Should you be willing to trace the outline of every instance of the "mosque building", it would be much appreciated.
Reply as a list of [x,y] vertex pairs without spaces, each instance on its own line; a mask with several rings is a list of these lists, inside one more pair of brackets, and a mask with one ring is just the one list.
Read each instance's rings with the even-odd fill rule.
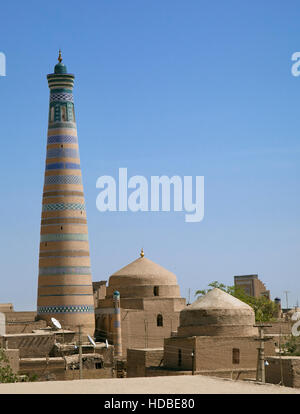
[[113,342],[114,325],[114,312],[113,295],[116,290],[120,293],[120,306],[123,356],[126,356],[126,352],[127,348],[138,347],[148,348],[149,347],[158,347],[163,345],[164,338],[170,336],[172,331],[176,331],[179,323],[179,313],[185,306],[185,299],[180,296],[180,292],[176,276],[171,272],[147,258],[142,250],[139,258],[116,272],[110,276],[105,297],[98,300],[95,311],[96,321],[96,337],[103,340],[108,338],[108,341]]
[[[143,350],[143,356],[139,349],[128,349],[128,377],[138,376],[174,375],[175,371],[179,373],[186,372],[208,375],[216,375],[230,378],[235,371],[241,377],[252,378],[256,377],[258,354],[258,329],[255,325],[255,316],[254,311],[250,306],[229,294],[215,287],[205,295],[200,297],[192,304],[181,310],[178,331],[165,339],[163,349],[159,350]],[[275,354],[274,340],[265,342],[265,353],[270,356]],[[149,361],[153,363],[156,359],[157,366],[159,361],[164,361],[158,366],[147,367],[145,364]],[[141,363],[145,365],[141,370]]]
[[51,324],[51,318],[56,317],[64,329],[78,329],[78,325],[82,325],[82,332],[93,335],[95,326],[94,315],[94,306],[90,262],[87,221],[85,207],[75,116],[73,95],[74,75],[67,72],[67,68],[62,62],[61,53],[59,53],[58,64],[55,65],[54,73],[47,76],[50,93],[48,133],[42,208],[40,243],[37,311],[37,317]]

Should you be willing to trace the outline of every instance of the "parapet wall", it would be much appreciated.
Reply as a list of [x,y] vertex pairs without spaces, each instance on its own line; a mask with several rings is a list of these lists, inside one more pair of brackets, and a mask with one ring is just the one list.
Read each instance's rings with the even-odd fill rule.
[[281,386],[282,385],[289,387],[300,388],[300,357],[286,356],[279,357],[280,356],[268,357],[266,359],[268,363],[266,367],[266,382],[274,384],[278,384],[282,382]]

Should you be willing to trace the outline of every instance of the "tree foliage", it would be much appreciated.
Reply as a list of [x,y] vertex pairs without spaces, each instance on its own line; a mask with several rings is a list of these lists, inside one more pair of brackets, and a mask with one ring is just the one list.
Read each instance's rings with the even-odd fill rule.
[[275,302],[271,300],[264,296],[257,298],[251,296],[246,294],[244,290],[238,287],[234,286],[227,286],[217,281],[209,283],[208,289],[197,290],[195,295],[204,295],[213,289],[218,288],[244,302],[253,308],[255,313],[255,318],[257,322],[265,322],[270,321],[274,318],[274,314],[276,310],[276,306]]
[[5,353],[5,350],[2,348],[0,348],[0,383],[10,383],[17,382],[17,377],[13,372],[9,362],[9,360]]

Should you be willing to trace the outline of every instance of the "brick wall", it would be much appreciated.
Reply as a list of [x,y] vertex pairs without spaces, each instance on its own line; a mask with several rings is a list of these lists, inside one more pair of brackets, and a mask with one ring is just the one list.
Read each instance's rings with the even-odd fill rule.
[[269,327],[265,327],[263,331],[267,334],[281,334],[286,334],[290,335],[291,333],[292,326],[294,322],[292,321],[274,321],[269,323],[273,326]]
[[48,326],[47,325],[46,321],[39,320],[41,321],[29,322],[17,322],[19,321],[13,322],[7,322],[6,325],[6,334],[29,333],[32,333],[33,330],[42,329],[46,328]]
[[[60,357],[54,358],[24,358],[20,359],[19,375],[26,375],[30,377],[36,376],[36,380],[40,381],[53,380],[79,380],[79,370],[66,370],[66,364],[64,358]],[[112,378],[112,371],[111,367],[105,367],[100,369],[82,369],[82,375],[83,379]]]
[[6,321],[9,322],[34,322],[36,319],[37,313],[33,311],[16,312],[12,311],[7,311],[9,312],[4,312],[6,317]]
[[[256,369],[257,363],[257,350],[259,343],[252,337],[197,337],[187,337],[187,338],[174,337],[165,340],[164,367],[182,370],[192,370],[192,352],[195,348],[195,354],[194,367],[195,371],[215,370],[226,369]],[[271,341],[265,343],[265,355],[275,355],[275,350],[274,343]],[[233,349],[238,349],[239,359],[239,363],[233,363]],[[179,356],[179,349],[181,352],[181,356]],[[178,363],[181,358],[181,364]]]
[[[121,319],[122,345],[123,355],[126,355],[127,348],[153,348],[162,347],[164,339],[170,336],[172,331],[176,331],[179,324],[179,312],[175,312],[173,308],[179,306],[176,301],[166,299],[162,300],[144,300],[144,309],[127,309],[121,308]],[[110,343],[113,343],[113,308],[99,309],[102,312],[96,313],[96,335],[104,341],[106,337]],[[163,317],[163,326],[157,326],[157,317],[160,313]]]
[[[20,358],[44,357],[44,356],[49,354],[50,351],[53,347],[55,338],[53,334],[29,334],[11,335],[6,335],[2,337],[2,346],[11,349],[18,349],[20,353]],[[7,346],[4,345],[7,344]]]
[[142,377],[146,376],[146,368],[152,366],[159,366],[159,365],[163,358],[163,348],[158,349],[127,349],[127,377]]
[[17,349],[10,349],[8,350],[4,350],[5,354],[9,361],[9,364],[13,372],[14,373],[16,374],[19,370],[19,350]]
[[275,384],[279,384],[283,379],[283,385],[289,387],[300,388],[300,357],[282,356],[281,358],[277,356],[275,357],[270,357],[266,358],[269,365],[266,366],[266,382]]

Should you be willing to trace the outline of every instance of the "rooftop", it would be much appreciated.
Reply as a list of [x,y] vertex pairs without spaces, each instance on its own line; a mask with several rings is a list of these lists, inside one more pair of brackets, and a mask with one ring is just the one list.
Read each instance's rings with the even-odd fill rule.
[[0,384],[0,394],[114,394],[130,394],[134,391],[137,394],[175,394],[300,394],[300,389],[286,387],[270,384],[259,384],[248,381],[236,381],[199,375],[191,376],[182,375],[178,376],[171,376],[112,379],[101,379],[62,381],[54,381]]

